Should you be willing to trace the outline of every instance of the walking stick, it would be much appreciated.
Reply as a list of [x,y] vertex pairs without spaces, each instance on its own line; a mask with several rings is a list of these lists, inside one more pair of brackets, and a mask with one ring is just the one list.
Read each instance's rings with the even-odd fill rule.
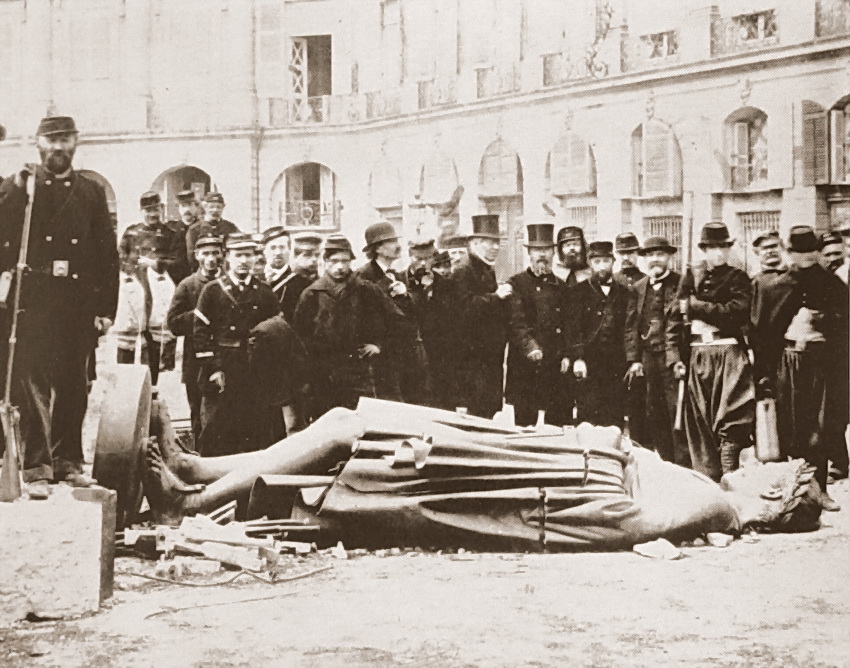
[[[683,268],[677,292],[679,296],[679,311],[682,317],[683,326],[682,337],[690,345],[691,327],[689,311],[689,302],[690,292],[687,279],[688,273],[691,269],[693,258],[693,193],[687,193],[689,202],[688,213],[687,258],[686,264]],[[681,432],[683,428],[683,412],[686,388],[686,376],[679,380],[676,410],[674,422],[674,430]]]
[[20,454],[21,439],[20,426],[20,415],[18,409],[12,405],[11,396],[20,309],[23,276],[27,269],[28,251],[35,187],[35,173],[29,176],[26,183],[27,201],[24,217],[18,260],[15,270],[15,286],[13,300],[12,321],[8,344],[4,397],[0,405],[0,417],[5,437],[5,450],[0,478],[0,502],[10,502],[22,497],[22,484]]

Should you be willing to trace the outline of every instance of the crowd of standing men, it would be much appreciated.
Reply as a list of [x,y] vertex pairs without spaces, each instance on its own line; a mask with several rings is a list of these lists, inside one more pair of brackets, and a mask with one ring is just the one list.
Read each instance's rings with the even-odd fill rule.
[[[776,398],[781,455],[806,458],[825,491],[830,460],[839,476],[847,473],[848,388],[850,381],[847,268],[850,230],[817,236],[811,227],[794,226],[785,244],[776,232],[762,235],[753,244],[763,266],[754,279],[728,262],[734,241],[723,223],[702,226],[698,246],[703,257],[681,276],[672,269],[675,249],[665,237],[649,237],[642,245],[632,233],[588,244],[580,228],[541,223],[527,225],[528,268],[500,284],[494,270],[502,239],[498,215],[473,215],[471,234],[440,250],[430,238],[408,241],[409,265],[400,268],[401,239],[393,225],[382,221],[367,228],[361,267],[348,237],[270,228],[258,240],[223,218],[224,197],[208,192],[199,204],[192,190],[178,194],[181,221],[167,221],[158,193],[144,193],[139,200],[143,221],[128,228],[118,244],[103,222],[109,218],[102,192],[70,168],[73,149],[49,146],[51,137],[77,137],[71,119],[45,119],[39,133],[43,164],[0,185],[0,219],[7,234],[2,270],[16,262],[15,221],[23,217],[25,177],[32,172],[42,194],[34,213],[33,305],[23,323],[38,344],[26,347],[17,392],[27,437],[49,445],[27,449],[28,480],[81,478],[78,427],[86,406],[72,375],[91,353],[96,336],[111,325],[118,341],[118,362],[148,362],[153,376],[174,365],[176,337],[184,337],[182,376],[190,403],[195,447],[205,456],[261,449],[336,406],[354,407],[363,395],[491,416],[510,404],[517,425],[590,423],[630,428],[632,437],[669,460],[717,478],[739,466],[739,453],[753,442],[756,400]],[[74,221],[63,227],[56,222],[73,212]],[[825,508],[836,507],[824,492]]]

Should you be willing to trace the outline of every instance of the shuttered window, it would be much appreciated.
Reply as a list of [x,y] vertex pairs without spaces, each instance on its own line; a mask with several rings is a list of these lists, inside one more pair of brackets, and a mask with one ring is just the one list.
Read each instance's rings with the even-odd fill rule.
[[550,189],[553,195],[558,196],[581,194],[595,194],[596,190],[594,157],[590,145],[581,137],[574,133],[568,133],[560,138],[553,148],[550,158]]
[[805,99],[802,103],[803,129],[803,153],[804,171],[803,184],[809,186],[829,183],[829,158],[827,114],[819,104]]
[[286,66],[287,44],[282,31],[282,14],[283,8],[280,3],[265,0],[257,6],[257,85],[258,93],[261,97],[280,98],[285,95],[285,86],[287,79]]
[[831,111],[830,133],[832,138],[831,143],[831,163],[832,183],[845,183],[850,181],[850,162],[847,158],[850,147],[850,123],[848,123],[848,115],[850,115],[850,104]]
[[682,195],[682,167],[678,144],[671,128],[659,121],[651,120],[642,124],[633,134],[633,189],[635,195],[645,197],[677,197]]
[[737,111],[727,119],[726,125],[729,173],[729,184],[732,190],[745,190],[751,186],[767,183],[768,173],[767,116],[760,110],[748,107]]
[[481,162],[479,174],[479,195],[483,197],[495,197],[516,196],[520,191],[519,159],[516,152],[505,141],[497,140],[487,148]]
[[780,211],[756,211],[738,213],[738,221],[743,234],[743,244],[745,249],[744,258],[744,269],[749,273],[754,273],[758,270],[759,264],[758,259],[752,247],[752,242],[761,234],[772,231],[779,231],[780,221]]
[[654,216],[643,218],[644,237],[645,239],[651,236],[660,236],[665,237],[678,252],[674,254],[671,260],[671,267],[677,271],[681,271],[683,250],[682,245],[682,216]]

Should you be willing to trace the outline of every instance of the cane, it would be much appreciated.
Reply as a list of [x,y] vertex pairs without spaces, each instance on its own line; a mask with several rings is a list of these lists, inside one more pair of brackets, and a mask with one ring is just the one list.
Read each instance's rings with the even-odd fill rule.
[[35,174],[30,174],[26,184],[27,200],[24,217],[18,260],[15,271],[15,285],[11,329],[9,335],[4,397],[0,407],[0,416],[5,436],[5,450],[0,478],[0,502],[10,502],[22,497],[22,485],[21,468],[19,456],[21,440],[20,425],[20,415],[16,407],[12,405],[11,396],[18,327],[21,301],[22,281],[24,274],[27,269],[28,249],[32,218],[32,212],[35,190]]

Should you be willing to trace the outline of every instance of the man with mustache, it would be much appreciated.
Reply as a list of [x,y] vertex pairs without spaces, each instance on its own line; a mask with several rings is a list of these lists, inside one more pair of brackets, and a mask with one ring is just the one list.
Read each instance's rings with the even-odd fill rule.
[[294,322],[294,316],[297,305],[304,290],[318,278],[318,267],[320,256],[321,236],[314,232],[297,232],[290,234],[291,250],[289,264],[291,271],[280,289],[280,295],[281,307],[285,318],[290,324]]
[[588,259],[592,274],[589,279],[570,288],[567,295],[568,315],[566,322],[567,355],[573,362],[573,373],[578,382],[576,386],[578,421],[603,426],[622,426],[625,407],[623,387],[624,374],[626,370],[625,335],[626,311],[630,289],[613,279],[614,256],[612,242],[596,241],[588,245]]
[[232,222],[221,217],[225,206],[223,195],[218,192],[209,192],[204,196],[202,204],[203,212],[203,217],[194,223],[186,232],[186,252],[190,267],[192,271],[198,270],[194,254],[195,245],[198,238],[211,235],[218,236],[225,242],[230,234],[239,234],[241,230]]
[[630,232],[618,234],[615,238],[615,252],[621,268],[614,275],[615,279],[625,284],[627,287],[632,288],[636,282],[647,275],[638,267],[638,258],[640,254],[640,245],[635,235]]
[[670,269],[671,259],[676,250],[665,237],[654,236],[647,239],[640,253],[646,262],[648,275],[636,282],[629,300],[626,324],[626,356],[630,365],[626,378],[645,377],[645,402],[640,411],[646,416],[642,445],[655,449],[664,460],[688,466],[690,459],[686,445],[673,430],[677,399],[677,382],[666,362],[666,342],[665,333],[669,315],[678,308],[677,291],[680,275]]
[[591,274],[587,264],[587,244],[582,229],[574,226],[567,226],[558,231],[557,238],[558,262],[553,268],[555,274],[566,282],[568,287],[587,280]]
[[514,406],[516,425],[530,426],[535,424],[542,410],[546,423],[559,426],[572,423],[572,414],[568,406],[565,373],[569,366],[569,360],[565,359],[562,320],[566,284],[551,272],[555,251],[554,224],[550,223],[528,224],[526,246],[529,258],[529,268],[509,278],[513,293],[510,302],[511,310],[505,400]]
[[[106,331],[115,317],[118,294],[119,261],[116,238],[102,186],[76,172],[71,165],[78,143],[78,132],[72,117],[52,117],[41,120],[35,137],[42,164],[30,164],[0,184],[0,270],[14,273],[22,240],[21,233],[27,201],[26,182],[33,178],[35,186],[28,254],[28,270],[23,276],[13,384],[12,403],[20,409],[24,482],[28,483],[31,496],[43,498],[49,493],[48,482],[64,481],[76,486],[89,486],[94,480],[83,474],[82,425],[87,405],[87,359],[96,344],[94,330]],[[1,342],[3,357],[7,356],[11,308],[3,310]],[[11,307],[11,294],[6,303]]]
[[458,319],[462,322],[460,339],[461,379],[460,387],[463,404],[470,414],[489,418],[502,409],[503,401],[504,360],[509,314],[507,300],[514,290],[511,285],[497,283],[494,266],[498,256],[501,240],[498,214],[472,215],[472,233],[468,238],[469,255],[465,262],[458,267],[454,274],[456,289]]
[[848,280],[848,267],[850,267],[850,261],[848,261],[845,246],[841,236],[834,232],[826,232],[821,235],[820,240],[822,246],[821,255],[821,262],[822,266],[842,279],[846,284]]

